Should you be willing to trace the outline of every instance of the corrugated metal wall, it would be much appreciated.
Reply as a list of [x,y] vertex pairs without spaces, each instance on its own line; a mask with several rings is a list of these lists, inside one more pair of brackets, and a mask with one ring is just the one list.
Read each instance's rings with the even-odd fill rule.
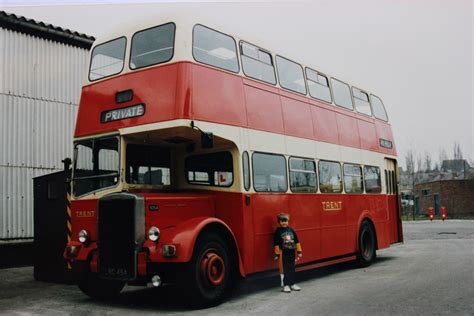
[[62,169],[61,159],[72,156],[72,139],[82,83],[87,66],[88,50],[50,41],[0,28],[0,222],[0,239],[32,238],[34,234],[33,229],[33,183],[32,178]]

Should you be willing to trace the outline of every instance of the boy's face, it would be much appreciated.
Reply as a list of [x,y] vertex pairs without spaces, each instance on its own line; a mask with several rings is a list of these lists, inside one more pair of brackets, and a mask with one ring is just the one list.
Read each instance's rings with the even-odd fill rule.
[[279,219],[279,222],[280,226],[286,228],[284,227],[288,227],[288,219]]

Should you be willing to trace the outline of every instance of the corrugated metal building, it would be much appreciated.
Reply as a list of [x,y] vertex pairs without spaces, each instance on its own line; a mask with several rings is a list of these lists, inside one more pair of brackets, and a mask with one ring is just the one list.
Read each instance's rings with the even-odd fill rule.
[[0,240],[30,238],[34,237],[33,224],[33,182],[31,178],[63,169],[61,160],[72,155],[72,139],[82,83],[87,66],[89,51],[95,38],[58,27],[0,11]]

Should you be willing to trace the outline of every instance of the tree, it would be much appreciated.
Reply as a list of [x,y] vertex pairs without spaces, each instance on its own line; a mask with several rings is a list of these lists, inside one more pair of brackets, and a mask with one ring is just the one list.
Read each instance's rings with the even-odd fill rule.
[[440,168],[441,170],[444,161],[447,160],[448,160],[448,156],[446,151],[443,147],[441,150],[440,148],[439,155],[439,162]]
[[414,159],[415,154],[414,154],[413,150],[410,149],[406,154],[405,159],[407,170],[407,172],[411,174],[414,172],[415,166],[415,157]]
[[433,169],[431,169],[431,164],[432,162],[430,154],[426,151],[425,150],[424,159],[424,168],[425,172],[429,172]]
[[462,153],[460,145],[458,142],[455,142],[453,146],[453,159],[456,160],[462,160]]
[[[415,153],[411,148],[406,154],[405,159],[408,175],[409,173],[409,180],[408,180],[412,185],[412,192],[413,200],[415,195],[415,191],[416,177],[417,173],[415,173]],[[415,208],[414,203],[412,203],[411,208],[413,219],[415,218]],[[418,169],[420,169],[421,165],[421,158],[418,154]]]
[[416,164],[417,168],[416,172],[417,176],[419,172],[423,170],[423,162],[422,158],[420,154],[418,154],[417,157]]

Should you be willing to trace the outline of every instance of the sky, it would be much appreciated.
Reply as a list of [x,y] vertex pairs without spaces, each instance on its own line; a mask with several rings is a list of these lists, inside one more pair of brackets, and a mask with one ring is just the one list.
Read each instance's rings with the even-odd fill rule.
[[0,9],[5,11],[97,37],[113,30],[124,22],[165,11],[188,10],[194,14],[215,19],[216,23],[228,25],[231,30],[241,30],[242,34],[251,33],[271,50],[380,96],[386,106],[394,134],[400,165],[405,166],[405,154],[411,149],[419,156],[431,155],[433,164],[438,161],[440,152],[443,148],[451,159],[455,142],[459,142],[464,157],[474,162],[474,100],[473,96],[474,50],[473,34],[474,2],[470,0],[371,0],[263,1],[256,2],[248,1],[142,1],[120,0],[86,1],[28,0],[0,0]]

